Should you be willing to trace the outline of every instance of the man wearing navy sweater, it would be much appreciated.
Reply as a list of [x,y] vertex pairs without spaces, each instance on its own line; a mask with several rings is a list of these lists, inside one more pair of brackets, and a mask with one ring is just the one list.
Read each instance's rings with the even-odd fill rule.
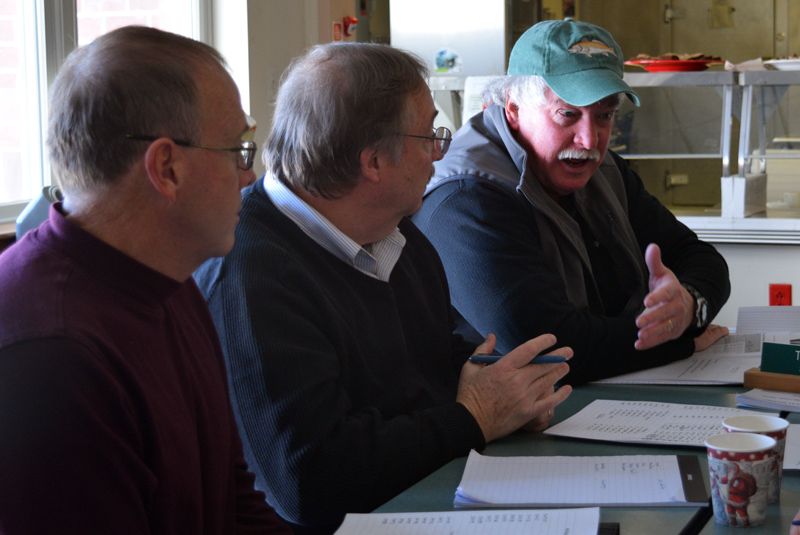
[[[551,334],[526,342],[489,367],[466,361],[473,352],[491,353],[495,340],[491,335],[477,348],[454,334],[447,282],[437,252],[406,217],[417,211],[434,163],[448,149],[450,131],[434,128],[436,111],[425,81],[426,69],[416,57],[379,44],[335,44],[316,47],[293,65],[279,91],[271,135],[264,153],[267,175],[246,191],[234,248],[226,258],[208,262],[194,275],[208,301],[225,350],[236,416],[241,427],[246,456],[270,502],[298,533],[333,533],[347,512],[368,512],[446,463],[518,429],[541,430],[548,425],[555,407],[572,391],[568,385],[554,392],[554,384],[569,371],[566,363],[527,365],[533,357],[556,342]],[[558,355],[571,356],[571,351],[563,348]]]
[[49,219],[0,255],[0,531],[3,535],[66,534],[165,535],[287,534],[291,532],[254,488],[254,477],[247,469],[229,398],[222,352],[207,306],[190,274],[206,259],[230,251],[241,201],[240,189],[256,180],[251,168],[256,145],[242,137],[250,130],[237,91],[221,57],[213,48],[187,38],[149,28],[127,27],[109,33],[71,53],[53,85],[48,140],[51,161],[66,199],[51,206]]

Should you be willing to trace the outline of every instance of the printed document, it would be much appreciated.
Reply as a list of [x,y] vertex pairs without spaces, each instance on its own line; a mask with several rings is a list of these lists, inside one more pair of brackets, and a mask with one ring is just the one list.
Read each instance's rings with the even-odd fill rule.
[[749,411],[735,408],[639,401],[595,400],[573,416],[547,429],[543,433],[559,436],[617,442],[690,446],[704,447],[705,440],[708,436],[724,432],[721,421],[728,416],[751,414],[778,414]]
[[621,375],[595,382],[607,384],[688,384],[701,385],[742,384],[745,370],[760,366],[762,341],[787,344],[793,339],[798,337],[798,333],[782,332],[784,333],[771,333],[731,334],[721,339],[704,351],[698,352],[687,358],[662,366]]
[[546,457],[533,456],[517,457],[496,457],[484,456],[473,450],[470,454],[454,500],[454,507],[522,507],[569,506],[702,506],[707,504],[709,499],[697,455],[662,455]]
[[763,408],[772,410],[794,412],[800,412],[800,394],[788,392],[759,389],[755,389],[736,395],[736,401],[739,406]]
[[454,534],[465,535],[562,535],[566,533],[573,535],[597,535],[600,515],[599,508],[578,508],[574,509],[520,510],[455,511],[412,513],[347,514],[343,523],[334,535],[450,535]]

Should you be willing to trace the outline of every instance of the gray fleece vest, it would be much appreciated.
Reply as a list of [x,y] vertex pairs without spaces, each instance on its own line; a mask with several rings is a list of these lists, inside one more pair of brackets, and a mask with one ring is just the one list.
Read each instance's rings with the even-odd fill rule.
[[[467,178],[476,178],[489,180],[501,185],[516,196],[523,196],[539,230],[540,249],[552,262],[564,281],[568,298],[580,311],[592,306],[597,313],[604,313],[601,301],[579,224],[547,194],[527,165],[527,154],[514,137],[506,121],[503,108],[493,105],[476,115],[459,129],[445,158],[435,164],[436,171],[426,193],[447,182]],[[608,153],[597,172],[591,177],[586,186],[573,194],[576,208],[598,241],[605,247],[620,266],[626,266],[633,292],[623,311],[623,316],[636,316],[643,308],[643,300],[648,291],[648,271],[629,220],[626,193],[623,178],[612,157]]]

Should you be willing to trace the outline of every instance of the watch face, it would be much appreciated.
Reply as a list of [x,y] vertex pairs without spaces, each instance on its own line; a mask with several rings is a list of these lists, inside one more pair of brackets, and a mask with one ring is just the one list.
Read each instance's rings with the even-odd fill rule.
[[707,303],[705,299],[701,297],[697,301],[697,311],[696,315],[697,323],[697,327],[701,327],[704,326],[707,320]]

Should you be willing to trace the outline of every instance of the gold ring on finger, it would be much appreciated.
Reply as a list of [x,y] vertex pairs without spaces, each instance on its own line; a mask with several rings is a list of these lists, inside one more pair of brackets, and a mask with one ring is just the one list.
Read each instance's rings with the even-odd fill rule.
[[673,323],[671,319],[668,319],[668,331],[672,331],[674,327]]

